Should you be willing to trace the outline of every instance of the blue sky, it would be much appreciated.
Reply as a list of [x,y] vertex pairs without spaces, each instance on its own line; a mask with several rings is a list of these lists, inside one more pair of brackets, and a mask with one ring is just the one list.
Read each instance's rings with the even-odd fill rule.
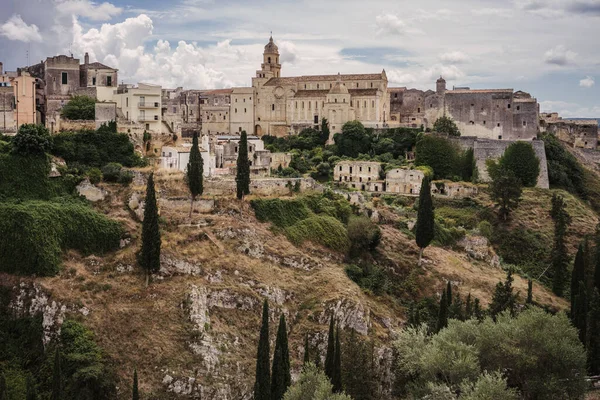
[[271,30],[280,50],[283,63],[282,75],[353,73],[374,73],[385,68],[391,85],[433,90],[437,76],[443,75],[451,86],[470,86],[474,88],[511,88],[528,91],[540,101],[542,111],[556,110],[566,117],[600,117],[600,43],[600,0],[435,0],[406,1],[310,0],[250,1],[228,0],[120,0],[106,1],[74,0],[7,0],[0,10],[0,59],[8,70],[27,64],[26,50],[30,51],[31,64],[55,54],[72,52],[78,58],[88,51],[92,59],[117,67],[120,81],[158,83],[165,87],[206,88],[249,85],[261,62],[261,53]]

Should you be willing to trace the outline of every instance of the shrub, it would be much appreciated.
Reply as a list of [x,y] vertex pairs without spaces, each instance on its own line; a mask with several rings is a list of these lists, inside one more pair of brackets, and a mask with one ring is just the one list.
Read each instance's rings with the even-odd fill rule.
[[504,168],[512,171],[521,182],[523,186],[532,187],[536,185],[540,169],[539,161],[531,144],[523,141],[518,141],[509,145],[500,159],[499,163],[500,169]]
[[439,118],[434,122],[433,131],[442,133],[446,133],[451,136],[460,136],[460,132],[457,127],[454,121],[448,117],[444,116]]
[[47,178],[50,171],[50,164],[49,157],[43,154],[34,156],[24,156],[16,154],[0,154],[0,199],[47,199],[65,194],[72,188],[66,184],[66,177],[60,178]]
[[381,239],[381,229],[367,217],[362,216],[360,217],[351,217],[348,222],[348,235],[351,245],[350,252],[351,256],[357,256],[366,251],[374,251],[379,244]]
[[583,199],[587,199],[587,193],[584,173],[584,169],[573,155],[567,151],[558,139],[554,136],[550,134],[546,134],[541,137],[545,146],[545,150],[548,166],[548,172],[549,182],[551,186],[565,189],[571,193],[576,194]]
[[481,235],[485,237],[489,240],[492,238],[493,228],[490,222],[484,220],[480,222],[478,226],[478,230]]
[[416,153],[415,164],[418,166],[429,166],[433,171],[434,179],[450,179],[456,175],[460,174],[461,157],[458,147],[447,139],[443,137],[432,135],[425,135],[416,143]]
[[308,240],[321,245],[340,252],[347,252],[350,246],[345,226],[341,222],[334,218],[329,216],[316,215],[302,220],[291,226],[285,228],[286,235],[292,244],[299,245]]
[[539,276],[546,268],[549,262],[550,253],[552,248],[550,239],[545,237],[538,232],[521,227],[517,227],[511,230],[498,226],[493,232],[491,240],[499,255],[504,262],[511,264],[518,265],[530,276]]
[[124,169],[122,169],[118,179],[118,183],[125,185],[129,185],[133,180],[134,176],[132,172]]
[[345,267],[345,271],[348,277],[362,288],[371,292],[376,295],[380,295],[386,293],[390,287],[390,283],[385,271],[380,267],[369,263],[359,264],[360,265],[351,264]]
[[368,154],[371,149],[371,139],[362,123],[358,121],[349,121],[344,124],[342,128],[342,133],[335,134],[334,137],[335,144],[337,148],[337,154],[340,156],[357,157],[361,154]]
[[442,217],[436,216],[435,221],[434,240],[438,245],[443,246],[452,246],[458,241],[464,237],[466,233],[465,229],[461,227],[446,227],[444,223],[444,219]]
[[95,99],[91,97],[81,95],[83,96],[73,96],[69,102],[63,106],[61,112],[61,116],[66,119],[73,120],[95,120]]
[[87,176],[90,181],[92,184],[96,184],[100,182],[103,178],[103,175],[101,170],[97,168],[90,168],[87,172]]
[[51,141],[49,131],[43,125],[29,124],[20,125],[18,132],[12,141],[12,151],[17,154],[24,155],[34,155],[39,156],[51,150]]
[[75,201],[61,203],[37,201],[30,201],[22,203],[0,203],[0,234],[0,271],[28,275],[33,274],[45,276],[57,274],[60,263],[61,251],[65,249],[76,249],[84,254],[101,253],[118,248],[122,232],[120,224],[107,218],[83,204]]
[[293,225],[299,221],[308,218],[312,213],[301,199],[286,200],[276,199],[255,199],[251,201],[251,205],[254,209],[257,219],[262,222],[272,222],[276,227],[283,228]]

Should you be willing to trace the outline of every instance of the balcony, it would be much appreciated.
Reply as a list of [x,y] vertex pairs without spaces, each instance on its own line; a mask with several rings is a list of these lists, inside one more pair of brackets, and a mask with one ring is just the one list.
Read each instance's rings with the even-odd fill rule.
[[138,104],[138,108],[158,108],[160,107],[160,103],[158,102],[139,102]]
[[151,115],[149,116],[139,116],[138,118],[138,122],[151,122],[160,120],[158,115]]

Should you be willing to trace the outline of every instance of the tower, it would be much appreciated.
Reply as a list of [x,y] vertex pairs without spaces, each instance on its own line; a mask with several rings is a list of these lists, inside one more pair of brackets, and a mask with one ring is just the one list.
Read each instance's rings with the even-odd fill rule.
[[446,89],[446,82],[441,75],[440,77],[436,82],[436,92],[438,95],[442,95],[445,93]]
[[275,44],[271,35],[267,45],[265,46],[263,56],[263,62],[261,65],[261,70],[257,72],[257,77],[262,78],[280,77],[281,65],[279,62],[279,53],[278,48]]

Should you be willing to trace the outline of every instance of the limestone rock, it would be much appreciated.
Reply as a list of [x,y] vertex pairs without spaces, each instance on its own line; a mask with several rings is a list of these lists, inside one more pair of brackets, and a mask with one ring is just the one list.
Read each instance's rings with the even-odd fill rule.
[[325,309],[318,319],[320,324],[328,324],[332,313],[342,329],[349,328],[356,330],[360,334],[366,335],[371,324],[370,317],[370,310],[364,307],[362,303],[357,303],[347,299],[341,299],[336,302],[326,305]]
[[[210,322],[209,311],[208,292],[205,287],[199,287],[195,285],[191,285],[190,291],[186,302],[187,310],[189,314],[189,318],[193,325],[193,329],[197,334],[198,339],[190,344],[192,351],[202,357],[203,365],[208,372],[213,371],[219,362],[220,351],[215,344],[210,333]],[[178,387],[181,388],[180,384]]]
[[499,267],[500,263],[499,258],[489,244],[488,239],[483,236],[477,235],[468,235],[457,242],[457,246],[461,248],[472,258],[478,260],[485,261],[493,267]]
[[94,202],[101,201],[105,199],[107,193],[103,188],[99,188],[94,185],[86,178],[86,179],[82,181],[79,185],[77,185],[76,189],[79,195],[84,196],[88,200]]
[[166,254],[161,254],[160,261],[160,269],[158,273],[162,277],[177,275],[188,275],[197,276],[201,275],[202,271],[200,264],[193,264],[184,260],[177,259],[170,256]]
[[133,192],[130,197],[127,204],[128,208],[133,212],[139,221],[143,221],[144,216],[145,202],[144,197],[141,193]]

